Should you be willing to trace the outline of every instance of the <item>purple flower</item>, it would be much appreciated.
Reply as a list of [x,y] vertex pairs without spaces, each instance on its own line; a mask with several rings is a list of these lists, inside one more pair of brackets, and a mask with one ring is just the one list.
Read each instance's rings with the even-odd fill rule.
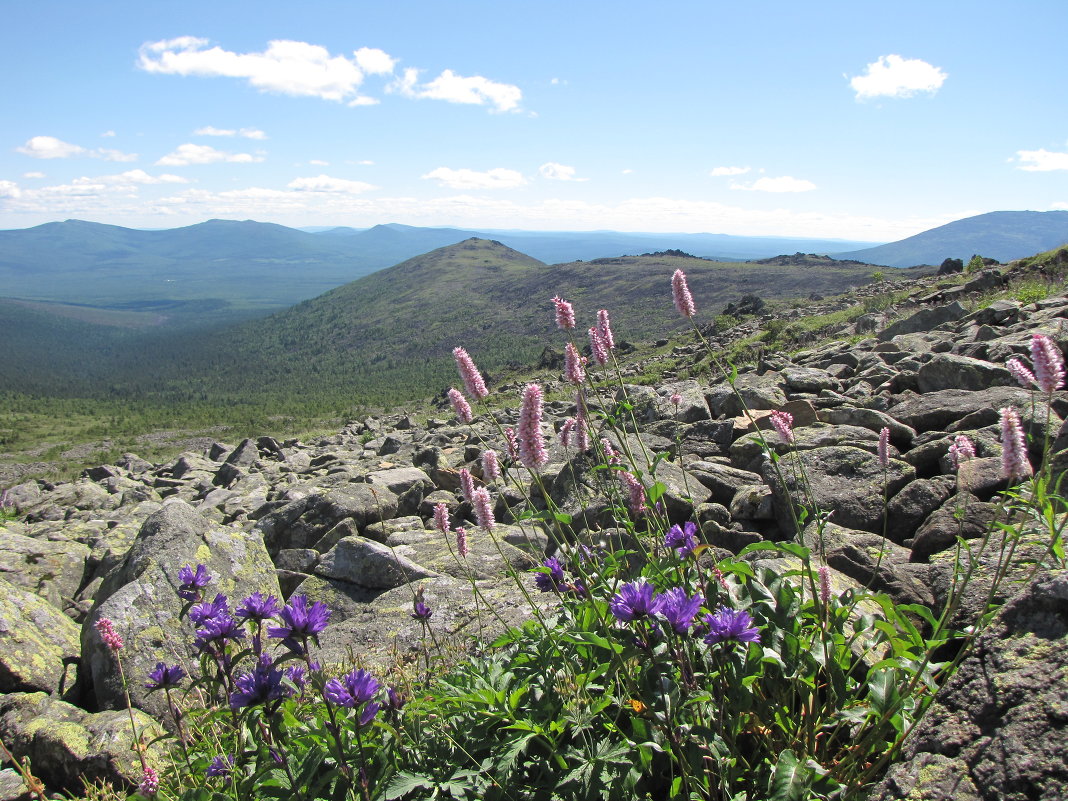
[[699,593],[690,598],[683,587],[674,587],[661,594],[660,598],[659,613],[678,634],[686,634],[705,599]]
[[264,654],[259,659],[256,666],[252,671],[241,674],[234,680],[235,691],[230,694],[230,707],[236,709],[280,699],[289,695],[291,691],[281,683],[285,673],[275,667],[269,655]]
[[407,701],[405,696],[392,687],[388,687],[387,690],[388,706],[393,711],[399,711],[403,708]]
[[466,424],[471,423],[473,419],[473,414],[470,406],[462,394],[454,388],[450,388],[447,393],[452,406],[455,413],[460,422]]
[[1000,419],[1002,454],[1002,475],[1009,479],[1024,478],[1032,474],[1032,469],[1027,456],[1026,440],[1018,413],[1014,408],[1007,407],[1000,409]]
[[610,602],[610,609],[613,615],[620,621],[629,622],[654,615],[659,611],[662,601],[662,596],[657,596],[653,586],[643,580],[622,585],[619,591]]
[[492,504],[489,492],[485,487],[479,487],[473,492],[472,502],[478,524],[484,531],[488,532],[492,531],[495,521],[494,515],[492,509]]
[[194,626],[198,626],[202,625],[207,621],[219,616],[229,615],[230,611],[227,596],[218,593],[212,602],[205,601],[197,604],[190,608],[188,616]]
[[309,605],[307,596],[302,594],[292,597],[287,605],[277,614],[282,625],[268,628],[268,633],[271,637],[283,639],[283,644],[295,651],[303,652],[303,644],[309,637],[315,637],[325,629],[332,613],[325,603],[317,601]]
[[326,700],[338,706],[349,708],[355,708],[371,700],[380,688],[379,682],[369,673],[362,669],[356,669],[339,679],[332,679],[326,683],[323,693]]
[[197,601],[200,597],[200,590],[209,584],[212,577],[208,573],[205,565],[199,563],[195,569],[188,565],[179,568],[178,578],[181,583],[178,592],[178,596],[188,601]]
[[888,427],[881,428],[878,446],[878,457],[880,465],[884,469],[888,468],[890,459],[889,454],[889,443],[890,431]]
[[220,777],[228,780],[231,776],[234,763],[234,756],[230,754],[215,756],[204,775],[209,778]]
[[551,300],[555,307],[556,322],[559,328],[566,330],[572,330],[575,326],[575,316],[572,304],[564,300],[558,296],[554,296]]
[[751,616],[745,610],[734,610],[724,606],[715,613],[705,616],[705,622],[709,630],[704,638],[704,642],[710,645],[722,642],[760,643],[760,632],[754,625]]
[[143,686],[150,691],[164,690],[177,687],[182,678],[186,677],[186,673],[180,665],[174,665],[169,667],[162,662],[158,662],[154,670],[148,673],[149,682]]
[[554,557],[549,557],[542,563],[542,567],[548,568],[548,572],[538,570],[535,575],[534,581],[537,588],[542,592],[547,592],[558,591],[560,587],[564,582],[564,573],[559,560]]
[[547,464],[549,457],[543,440],[541,431],[543,394],[541,387],[533,383],[527,385],[524,390],[518,426],[518,445],[521,464],[529,469],[536,470]]
[[584,365],[584,360],[572,342],[568,342],[565,347],[564,360],[564,374],[566,379],[573,384],[580,385],[584,383],[586,376]]
[[358,724],[361,728],[368,725],[382,708],[382,704],[375,702],[373,702],[366,705],[361,712],[358,718]]
[[[294,665],[285,668],[283,672],[285,677],[293,684],[297,692],[303,692],[307,684],[307,670],[304,665]],[[312,663],[313,667],[317,667],[317,663]]]
[[413,605],[413,611],[410,616],[414,619],[422,621],[428,621],[434,612],[421,599],[417,599]]
[[1065,380],[1065,373],[1064,360],[1060,350],[1049,336],[1042,334],[1036,334],[1032,336],[1031,349],[1032,360],[1036,382],[1042,391],[1049,394],[1064,386]]
[[674,305],[681,315],[689,319],[693,317],[696,313],[693,299],[689,289],[685,273],[681,269],[677,269],[672,276],[672,289]]
[[236,616],[239,620],[254,621],[262,621],[274,617],[279,611],[277,599],[272,595],[265,596],[260,592],[255,592],[244,599],[236,611]]
[[479,400],[488,396],[489,393],[482,376],[465,349],[457,346],[453,351],[454,357],[468,396],[475,400]]
[[769,417],[771,423],[782,439],[784,443],[790,444],[794,442],[794,435],[792,430],[793,422],[793,417],[790,413],[781,411],[772,411]]
[[685,558],[693,554],[698,544],[696,536],[697,530],[696,524],[688,520],[683,526],[673,525],[666,535],[664,543],[666,548],[675,548],[679,558]]
[[221,614],[204,621],[203,628],[197,629],[195,645],[202,650],[213,644],[223,646],[228,642],[243,639],[245,635],[243,628],[228,614]]

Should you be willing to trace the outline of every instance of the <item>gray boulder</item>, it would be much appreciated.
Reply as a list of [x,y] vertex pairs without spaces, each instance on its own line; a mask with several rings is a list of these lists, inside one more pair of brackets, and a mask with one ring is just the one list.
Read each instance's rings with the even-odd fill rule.
[[35,594],[0,580],[0,692],[41,691],[51,693],[70,688],[73,683],[73,670],[69,676],[67,664],[76,661],[80,651],[80,629],[70,618]]
[[315,569],[316,574],[323,577],[347,582],[374,589],[390,589],[439,574],[412,561],[405,553],[405,548],[398,549],[358,536],[350,536],[342,539],[321,558]]

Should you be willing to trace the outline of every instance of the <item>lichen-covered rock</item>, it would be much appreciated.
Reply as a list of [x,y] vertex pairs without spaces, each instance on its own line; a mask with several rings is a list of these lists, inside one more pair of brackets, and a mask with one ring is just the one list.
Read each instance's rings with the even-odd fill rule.
[[315,573],[320,576],[347,582],[373,589],[389,589],[424,578],[438,575],[436,571],[426,568],[410,559],[407,554],[416,552],[408,547],[396,549],[363,537],[351,536],[342,539],[321,558],[315,569]]
[[[0,697],[0,738],[17,758],[28,757],[34,774],[52,788],[75,792],[84,791],[83,782],[107,781],[119,787],[130,788],[138,782],[142,774],[141,764],[133,745],[136,741],[131,731],[129,711],[120,710],[91,713],[42,693],[12,694]],[[157,721],[138,710],[134,710],[133,719],[140,741],[146,745],[164,732]],[[157,743],[145,751],[146,762],[160,772],[170,763],[161,744]]]
[[496,525],[491,533],[473,526],[467,530],[467,540],[469,552],[464,558],[459,555],[453,534],[446,535],[436,530],[424,530],[400,532],[390,535],[386,543],[396,554],[405,556],[414,562],[434,572],[461,578],[502,578],[512,570],[520,571],[531,568],[537,563],[532,555],[504,541],[502,527]]
[[63,540],[53,541],[24,536],[0,527],[0,576],[11,584],[35,593],[61,611],[75,598],[85,579],[86,566],[89,556],[89,548],[82,544]]
[[993,801],[1058,801],[1068,797],[1068,695],[1064,692],[1068,677],[1068,571],[1043,572],[1006,604],[944,688],[905,746],[903,763],[892,766],[883,781],[872,792],[870,801],[912,801],[918,799]]
[[12,585],[5,581],[0,581],[0,692],[41,691],[52,693],[69,688],[73,683],[73,669],[68,677],[68,663],[76,660],[79,654],[80,629],[71,619],[36,594]]
[[118,708],[125,703],[114,654],[104,646],[93,626],[102,617],[110,618],[126,644],[122,656],[134,705],[160,716],[166,706],[160,694],[148,695],[142,680],[158,661],[184,663],[187,671],[196,660],[193,627],[178,617],[184,602],[178,595],[178,571],[185,565],[205,564],[213,580],[205,592],[210,597],[223,592],[235,606],[244,596],[257,591],[281,596],[273,565],[260,537],[253,533],[213,525],[188,504],[174,500],[147,519],[121,565],[107,575],[96,595],[95,603],[82,631],[82,659],[90,675],[97,702],[102,708]]

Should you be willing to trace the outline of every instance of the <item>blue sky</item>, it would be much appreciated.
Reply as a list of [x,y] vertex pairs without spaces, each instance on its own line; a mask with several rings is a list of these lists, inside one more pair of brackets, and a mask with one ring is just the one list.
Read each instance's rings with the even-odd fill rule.
[[549,2],[241,2],[57,2],[7,3],[0,55],[5,84],[0,139],[0,228],[20,228],[69,217],[142,228],[176,227],[214,218],[252,219],[294,226],[401,224],[476,228],[698,232],[892,241],[959,218],[990,211],[1068,209],[1068,65],[1062,53],[1068,6],[1064,0],[873,2]]

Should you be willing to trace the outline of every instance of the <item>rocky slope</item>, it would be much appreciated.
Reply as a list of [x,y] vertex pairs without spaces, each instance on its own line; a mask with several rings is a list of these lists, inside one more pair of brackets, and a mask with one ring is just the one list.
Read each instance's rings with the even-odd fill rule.
[[[101,617],[111,618],[127,643],[123,661],[143,727],[161,715],[160,699],[143,691],[143,678],[158,661],[194,661],[191,629],[179,620],[178,569],[203,562],[231,599],[257,590],[287,597],[301,592],[335,610],[322,640],[325,662],[359,658],[377,668],[415,656],[422,626],[409,617],[416,587],[436,612],[430,623],[437,636],[460,645],[480,633],[470,583],[476,581],[499,615],[496,626],[520,622],[530,609],[508,574],[535,565],[552,547],[547,531],[515,520],[525,504],[514,483],[529,484],[530,475],[509,465],[505,483],[491,483],[500,547],[474,533],[471,556],[461,568],[431,520],[435,503],[446,503],[455,526],[474,517],[459,491],[459,468],[481,475],[477,458],[485,444],[505,453],[500,426],[516,423],[519,385],[496,388],[517,403],[464,426],[442,413],[425,421],[402,414],[353,422],[334,435],[308,443],[261,438],[189,452],[168,464],[151,464],[131,454],[65,485],[31,481],[8,489],[19,516],[0,527],[0,739],[54,787],[77,789],[77,776],[135,779],[116,665],[92,626]],[[862,340],[832,341],[793,355],[766,352],[758,365],[740,371],[735,385],[753,415],[747,417],[722,377],[679,378],[678,371],[701,360],[704,351],[685,336],[671,353],[673,369],[659,386],[626,386],[637,420],[627,444],[671,455],[656,468],[672,521],[698,520],[704,540],[725,554],[757,540],[799,538],[818,548],[810,529],[797,532],[788,513],[792,484],[779,482],[754,432],[776,408],[793,414],[797,453],[819,507],[832,513],[821,546],[838,582],[869,584],[900,602],[942,607],[952,582],[955,538],[979,538],[995,515],[995,495],[1007,485],[1000,474],[998,408],[1019,408],[1037,449],[1047,436],[1064,446],[1068,397],[1058,392],[1049,407],[1016,384],[1003,365],[1008,356],[1027,355],[1032,333],[1047,333],[1065,350],[1068,297],[1056,296],[1028,305],[1000,300],[971,312],[963,303],[1005,280],[992,270],[948,291],[922,280],[901,305],[844,324]],[[1068,792],[1063,702],[1014,716],[1008,709],[1026,688],[1018,673],[1026,660],[1028,677],[1064,676],[1063,647],[1068,625],[1064,575],[1049,574],[1006,607],[964,668],[947,688],[932,719],[958,721],[954,726],[929,726],[910,743],[909,762],[895,766],[877,798],[1063,798]],[[613,535],[589,456],[562,448],[554,437],[543,479],[556,504],[572,516],[572,537],[595,540]],[[971,436],[979,453],[956,472],[946,454],[956,434]],[[547,403],[550,434],[575,412],[572,403]],[[890,428],[891,458],[885,473],[874,456],[882,427]],[[771,321],[755,317],[731,334],[739,337]],[[629,365],[623,378],[656,369],[655,362]],[[962,623],[980,604],[978,591],[959,611]],[[990,756],[1011,742],[1015,755]],[[564,388],[558,376],[550,376],[548,390]],[[767,441],[786,454],[776,434]]]

